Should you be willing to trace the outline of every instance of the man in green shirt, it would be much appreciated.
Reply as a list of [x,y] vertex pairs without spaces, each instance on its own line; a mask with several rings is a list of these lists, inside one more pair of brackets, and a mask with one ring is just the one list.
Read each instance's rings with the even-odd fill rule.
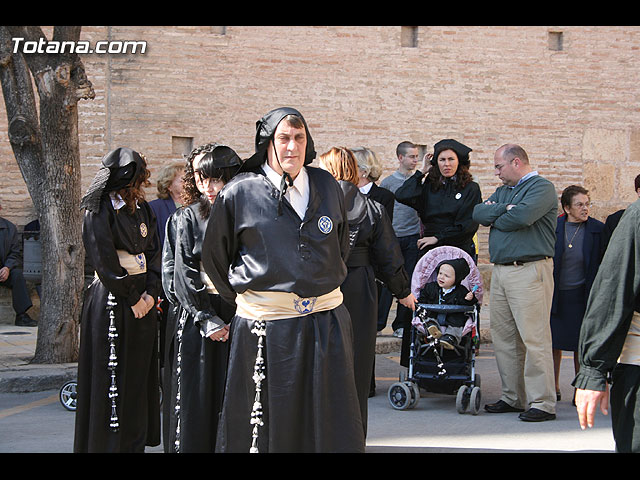
[[508,144],[499,148],[494,155],[495,173],[503,183],[487,201],[475,206],[472,219],[485,226],[490,226],[489,243],[490,259],[493,265],[490,294],[490,328],[502,385],[502,396],[496,403],[485,405],[485,410],[490,413],[521,412],[519,418],[524,421],[535,422],[555,419],[556,400],[549,318],[554,285],[553,278],[553,260],[558,206],[556,190],[552,183],[531,168],[527,154],[520,146]]

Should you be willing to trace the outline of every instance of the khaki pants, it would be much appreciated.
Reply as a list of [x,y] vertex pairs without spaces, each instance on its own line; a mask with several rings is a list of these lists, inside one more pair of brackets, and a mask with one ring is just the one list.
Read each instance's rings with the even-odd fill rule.
[[550,258],[517,266],[494,265],[491,279],[490,298],[490,329],[495,350],[496,360],[502,383],[502,400],[516,408],[536,408],[549,413],[555,413],[556,398],[555,389],[550,322],[550,311],[554,287],[553,272],[553,259]]

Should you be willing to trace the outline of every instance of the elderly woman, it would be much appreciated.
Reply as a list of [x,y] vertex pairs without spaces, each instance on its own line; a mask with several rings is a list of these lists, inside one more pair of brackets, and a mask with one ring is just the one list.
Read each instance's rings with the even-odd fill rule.
[[454,139],[444,139],[434,144],[434,153],[430,160],[430,167],[426,176],[419,170],[411,177],[395,192],[396,200],[415,209],[419,215],[424,229],[423,236],[418,241],[418,246],[422,253],[439,246],[455,246],[469,254],[473,259],[477,258],[475,245],[473,239],[479,225],[471,218],[474,206],[482,202],[480,187],[473,179],[469,169],[470,165],[469,154],[472,149]]
[[89,262],[95,270],[95,278],[86,291],[84,299],[78,368],[78,397],[75,426],[74,452],[144,452],[145,445],[154,446],[160,444],[160,411],[156,312],[155,303],[160,286],[161,252],[156,231],[156,218],[144,197],[143,187],[148,185],[149,172],[143,156],[128,148],[117,148],[102,158],[102,166],[80,204],[85,210],[83,225],[83,239]]
[[384,206],[390,221],[393,221],[394,202],[395,198],[392,192],[384,188],[380,187],[375,183],[379,178],[382,172],[381,163],[374,151],[365,147],[356,147],[350,149],[356,160],[358,172],[358,181],[357,185],[361,192],[367,195],[373,200],[378,202]]
[[[379,178],[382,172],[381,163],[374,151],[365,147],[357,147],[350,149],[357,162],[358,180],[357,186],[362,193],[369,196],[369,198],[383,205],[390,221],[393,222],[393,217],[395,201],[395,197],[393,193],[387,189],[379,186],[375,183]],[[389,310],[393,301],[393,296],[387,287],[379,281],[376,282],[378,297],[377,332],[383,331],[387,323]],[[375,378],[372,378],[372,383],[370,396],[375,395]]]
[[552,342],[557,400],[560,400],[559,374],[562,356],[562,351],[574,351],[574,366],[576,374],[579,368],[577,354],[579,334],[589,294],[600,263],[604,224],[596,219],[589,217],[590,201],[587,190],[580,186],[572,185],[563,190],[560,201],[564,213],[557,220],[555,251],[554,258],[554,292],[551,311]]
[[320,167],[330,172],[338,182],[344,194],[349,225],[351,249],[346,262],[348,270],[347,277],[341,286],[345,305],[351,316],[354,346],[354,367],[357,391],[365,434],[367,426],[367,407],[375,355],[375,345],[377,314],[377,292],[375,280],[376,276],[382,280],[405,307],[414,309],[416,300],[410,290],[410,280],[404,268],[404,260],[390,221],[382,205],[362,194],[357,188],[358,178],[358,170],[354,156],[349,150],[343,147],[334,147],[318,157]]

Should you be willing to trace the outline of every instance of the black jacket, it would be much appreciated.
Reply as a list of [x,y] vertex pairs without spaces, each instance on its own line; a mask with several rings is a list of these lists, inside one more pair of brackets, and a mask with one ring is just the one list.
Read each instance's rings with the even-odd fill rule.
[[[323,295],[332,291],[341,285],[347,274],[345,260],[349,252],[349,233],[344,198],[339,186],[331,174],[318,168],[306,167],[309,178],[310,198],[303,222],[285,197],[281,199],[278,187],[269,180],[261,169],[236,175],[221,191],[213,204],[202,250],[202,259],[205,270],[223,299],[234,304],[236,294],[248,290],[293,292],[303,298]],[[282,215],[278,214],[278,203],[282,202]]]
[[424,174],[418,170],[415,174],[406,180],[403,185],[396,190],[395,195],[397,201],[413,208],[417,211],[424,227],[423,237],[435,236],[439,241],[428,248],[433,248],[444,245],[457,247],[464,250],[474,258],[475,252],[473,238],[479,225],[472,217],[474,206],[482,202],[479,185],[473,181],[469,183],[462,189],[457,189],[453,181],[447,180],[441,189],[435,191],[431,188],[429,183],[422,183]]
[[391,223],[393,222],[393,217],[395,201],[395,197],[393,193],[389,190],[385,188],[381,187],[374,183],[373,183],[371,188],[368,194],[369,198],[381,204],[385,209]]
[[1,217],[0,218],[0,267],[7,266],[10,270],[16,267],[21,267],[20,238],[17,232],[17,227],[11,222]]

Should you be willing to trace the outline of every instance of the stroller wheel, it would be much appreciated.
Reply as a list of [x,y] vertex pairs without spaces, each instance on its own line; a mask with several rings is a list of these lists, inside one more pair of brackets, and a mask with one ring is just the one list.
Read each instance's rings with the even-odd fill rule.
[[412,398],[410,403],[409,408],[413,408],[417,405],[419,400],[420,400],[420,390],[418,384],[413,382],[406,382],[406,383],[410,390],[412,395]]
[[399,410],[404,410],[411,407],[412,399],[412,392],[410,388],[406,383],[396,382],[389,387],[388,394],[388,398],[391,405],[394,409]]
[[77,381],[67,381],[61,388],[59,394],[59,399],[61,403],[64,408],[70,411],[76,411],[77,393]]
[[471,393],[469,399],[469,410],[472,415],[477,415],[480,409],[481,399],[481,392],[479,386],[472,387]]
[[456,408],[458,413],[462,414],[466,412],[469,406],[469,386],[463,385],[459,387],[456,398]]

